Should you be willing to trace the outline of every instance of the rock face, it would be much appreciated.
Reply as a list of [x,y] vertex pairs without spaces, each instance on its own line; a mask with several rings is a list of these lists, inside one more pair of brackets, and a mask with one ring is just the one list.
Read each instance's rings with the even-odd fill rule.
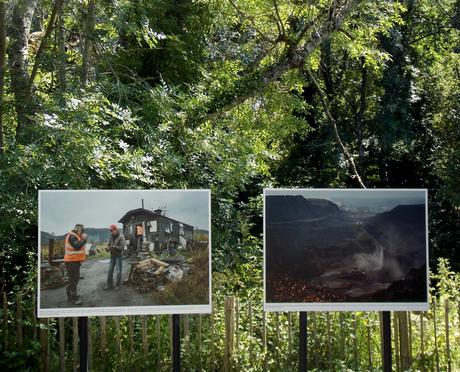
[[[267,300],[275,302],[302,302],[315,297],[314,293],[307,293],[309,288],[322,300],[331,301],[369,301],[373,302],[390,298],[395,301],[424,301],[425,298],[414,298],[414,293],[418,296],[426,291],[404,291],[404,284],[407,274],[414,269],[423,270],[426,261],[425,238],[425,210],[423,205],[400,205],[389,211],[375,215],[365,220],[354,218],[353,214],[340,209],[335,203],[325,199],[306,199],[301,196],[266,196],[266,259],[267,281]],[[288,280],[289,283],[302,282],[307,290],[293,297],[286,293],[286,286],[278,281]],[[384,291],[393,291],[392,283],[396,281],[400,284],[398,288],[398,295],[392,295]],[[278,288],[283,288],[284,293]]]

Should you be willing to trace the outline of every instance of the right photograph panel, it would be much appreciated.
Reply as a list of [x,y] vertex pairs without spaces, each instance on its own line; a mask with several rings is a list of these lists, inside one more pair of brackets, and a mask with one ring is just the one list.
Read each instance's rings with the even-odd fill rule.
[[428,306],[428,266],[427,193],[426,189],[264,189],[264,269],[265,311],[355,311],[426,310]]

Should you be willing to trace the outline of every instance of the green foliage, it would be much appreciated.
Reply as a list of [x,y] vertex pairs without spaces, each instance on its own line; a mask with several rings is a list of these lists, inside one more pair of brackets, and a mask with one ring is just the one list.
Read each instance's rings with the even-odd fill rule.
[[[355,187],[343,154],[338,149],[320,96],[303,69],[290,69],[266,87],[262,77],[310,37],[327,17],[330,0],[310,2],[260,0],[204,1],[101,1],[96,8],[94,29],[87,35],[84,26],[88,1],[65,1],[64,14],[66,90],[60,92],[58,81],[59,56],[56,34],[48,40],[31,93],[34,102],[30,142],[17,138],[16,99],[11,88],[11,70],[7,68],[2,118],[6,152],[0,156],[0,235],[1,287],[12,299],[21,287],[33,292],[36,278],[37,198],[39,189],[210,188],[212,193],[213,290],[218,311],[213,315],[214,339],[210,336],[211,319],[203,316],[201,354],[195,336],[189,336],[191,354],[184,351],[185,364],[193,369],[199,362],[216,370],[222,369],[224,317],[222,310],[224,295],[237,294],[242,309],[253,308],[252,336],[247,315],[240,317],[240,343],[234,365],[243,370],[296,370],[296,333],[288,340],[289,315],[266,315],[267,344],[263,346],[262,284],[262,191],[264,187]],[[458,24],[455,17],[459,5],[454,0],[392,1],[368,0],[355,7],[340,28],[304,61],[317,77],[328,98],[329,111],[336,121],[341,138],[352,154],[367,187],[425,187],[429,189],[430,257],[436,294],[441,300],[458,298],[459,242],[459,92]],[[340,316],[318,314],[314,322],[318,336],[310,346],[315,353],[311,363],[316,369],[366,369],[368,362],[361,358],[357,365],[350,350],[366,351],[370,341],[376,366],[379,361],[378,318],[372,315]],[[36,363],[37,343],[28,338],[22,351],[5,350],[2,365],[23,368]],[[145,360],[140,350],[119,355],[113,342],[109,344],[107,369],[133,369]],[[151,342],[147,367],[157,367],[151,355],[159,355],[164,370],[170,369],[169,338],[164,336],[159,347]],[[83,59],[82,47],[87,37],[92,42],[89,84],[83,88],[80,81]],[[414,369],[424,361],[431,369],[435,369],[434,337],[430,329],[426,339],[426,355],[415,360]],[[33,31],[40,31],[41,14],[48,24],[52,1],[39,2],[40,12],[36,12]],[[152,330],[158,321],[163,335],[168,335],[168,319],[164,316],[146,320]],[[120,321],[122,345],[129,344],[126,317]],[[445,328],[438,320],[438,347],[446,346]],[[141,320],[134,320],[135,345],[141,345]],[[440,300],[435,305],[439,320],[445,306]],[[35,62],[36,43],[29,50],[31,65]],[[419,317],[427,322],[433,320],[433,312]],[[451,267],[443,260],[436,267],[438,257],[449,257]],[[111,325],[107,338],[114,339],[117,333]],[[197,318],[189,323],[194,333],[198,328]],[[449,309],[455,327],[459,317]],[[32,306],[29,298],[25,303],[29,315]],[[95,358],[96,369],[102,366],[101,358]],[[365,337],[369,328],[373,331],[369,340]],[[97,331],[98,321],[94,320],[92,330]],[[288,354],[286,365],[279,360]],[[331,328],[329,339],[323,331]],[[458,350],[452,359],[459,362]],[[329,361],[330,352],[338,358]]]
[[452,271],[448,259],[443,258],[439,258],[437,266],[437,273],[431,276],[432,281],[434,281],[435,285],[433,289],[435,290],[442,300],[446,299],[457,299],[459,295],[460,291],[460,274],[456,272]]

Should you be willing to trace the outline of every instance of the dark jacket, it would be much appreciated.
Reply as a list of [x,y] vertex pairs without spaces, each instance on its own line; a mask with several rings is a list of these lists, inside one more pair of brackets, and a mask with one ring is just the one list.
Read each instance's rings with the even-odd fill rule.
[[125,239],[122,234],[118,231],[115,235],[111,235],[108,244],[110,251],[112,257],[116,257],[121,256],[124,249],[126,245],[126,243]]
[[[70,235],[69,240],[70,245],[75,249],[79,249],[84,248],[86,243],[87,243],[87,240],[82,238],[79,241],[78,238],[76,236],[72,235]],[[72,231],[76,233],[74,230]]]

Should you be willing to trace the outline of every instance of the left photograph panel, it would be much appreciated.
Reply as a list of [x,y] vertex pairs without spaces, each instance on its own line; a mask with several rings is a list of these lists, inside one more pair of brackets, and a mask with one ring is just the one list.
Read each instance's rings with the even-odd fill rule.
[[119,315],[210,313],[211,309],[211,257],[210,190],[40,190],[39,195],[38,282],[37,317],[55,317]]

